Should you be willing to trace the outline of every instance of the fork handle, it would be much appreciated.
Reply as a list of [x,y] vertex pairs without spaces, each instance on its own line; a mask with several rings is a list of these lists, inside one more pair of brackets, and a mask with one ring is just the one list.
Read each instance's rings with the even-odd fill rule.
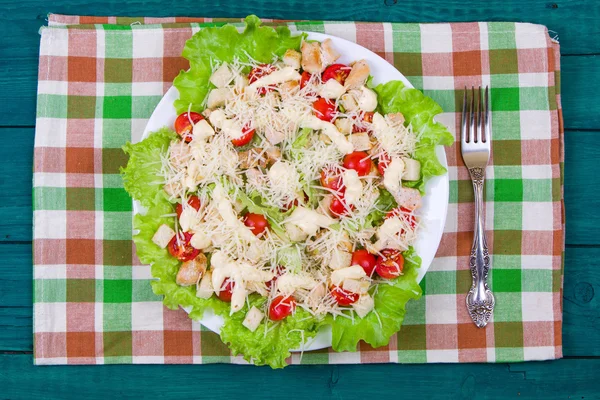
[[466,297],[466,303],[469,314],[477,327],[481,328],[486,326],[491,317],[495,302],[494,296],[490,290],[487,281],[490,265],[490,261],[484,227],[484,213],[483,192],[485,176],[485,168],[471,168],[469,170],[473,184],[475,203],[475,217],[474,238],[470,256],[470,269],[472,277],[472,285]]

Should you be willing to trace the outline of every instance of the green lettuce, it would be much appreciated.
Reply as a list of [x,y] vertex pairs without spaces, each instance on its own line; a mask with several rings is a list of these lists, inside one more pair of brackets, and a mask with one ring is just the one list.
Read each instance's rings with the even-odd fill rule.
[[384,84],[380,84],[374,88],[378,96],[378,111],[384,114],[400,112],[404,115],[407,124],[411,125],[419,140],[414,156],[421,164],[421,179],[417,181],[403,182],[403,186],[414,187],[423,193],[426,182],[432,177],[438,175],[443,175],[446,171],[439,161],[435,153],[435,146],[440,145],[449,146],[453,144],[454,138],[444,125],[434,121],[434,117],[443,111],[440,105],[417,89],[409,88],[400,81],[391,81]]
[[[310,313],[301,308],[297,308],[294,314],[277,323],[267,319],[266,327],[264,321],[254,333],[243,326],[242,323],[248,310],[246,305],[243,310],[225,319],[225,323],[221,329],[221,337],[224,343],[228,344],[233,354],[242,354],[246,361],[259,365],[268,365],[274,368],[282,368],[287,366],[286,360],[291,354],[290,350],[298,348],[310,338],[315,336],[321,325]],[[259,296],[253,296],[249,306],[256,306],[260,308],[267,299]]]
[[416,254],[412,247],[403,254],[405,258],[404,274],[387,284],[378,285],[374,297],[375,307],[364,319],[355,315],[353,320],[348,318],[328,316],[327,320],[332,326],[332,348],[336,351],[356,351],[358,342],[362,340],[374,347],[380,347],[388,344],[391,336],[400,330],[405,314],[405,308],[408,301],[412,299],[418,299],[422,292],[417,280],[418,269],[422,260]]
[[182,54],[190,63],[189,71],[181,71],[174,81],[174,86],[178,89],[180,97],[174,104],[178,114],[187,110],[191,106],[192,111],[201,112],[203,102],[210,89],[214,87],[209,81],[215,60],[231,63],[236,58],[243,62],[248,61],[249,57],[261,63],[270,63],[275,56],[281,56],[289,49],[299,50],[302,39],[305,35],[292,36],[288,26],[282,26],[275,28],[261,25],[261,21],[256,15],[251,15],[245,18],[246,28],[241,34],[234,25],[204,28],[187,41]]
[[173,139],[177,138],[177,134],[167,128],[163,128],[151,134],[144,140],[135,144],[128,142],[123,148],[124,152],[130,156],[126,168],[120,168],[125,190],[135,199],[145,206],[148,207],[156,204],[166,197],[162,186],[160,172],[162,164],[159,155],[166,153],[169,145]]

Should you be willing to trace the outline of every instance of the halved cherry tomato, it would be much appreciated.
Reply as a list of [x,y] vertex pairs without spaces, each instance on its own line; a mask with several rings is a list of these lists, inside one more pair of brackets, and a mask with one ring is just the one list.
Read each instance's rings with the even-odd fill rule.
[[270,305],[269,310],[269,318],[274,321],[279,321],[284,319],[295,311],[296,301],[290,296],[278,296],[273,299]]
[[317,118],[325,121],[330,122],[335,118],[336,111],[336,107],[334,103],[327,99],[323,98],[318,98],[313,104],[313,109]]
[[385,173],[385,171],[391,162],[390,158],[386,152],[384,152],[378,157],[377,166],[378,170],[382,177]]
[[403,274],[404,258],[400,251],[391,249],[385,249],[381,251],[382,255],[378,257],[375,269],[378,275],[385,279],[394,279]]
[[301,74],[300,87],[302,89],[303,89],[311,78],[312,76],[311,74],[306,71],[305,71]]
[[416,217],[411,211],[411,210],[403,206],[397,208],[390,211],[386,214],[386,219],[392,217],[397,216],[405,220],[412,230],[415,228],[417,222]]
[[190,241],[193,235],[188,232],[179,232],[179,240],[177,240],[177,236],[174,236],[169,243],[167,247],[170,254],[174,257],[181,261],[189,261],[195,258],[201,251],[191,246]]
[[355,151],[346,155],[343,160],[343,166],[348,169],[352,169],[356,171],[359,176],[364,176],[368,175],[371,170],[372,164],[370,157],[366,152],[360,151]]
[[254,213],[247,213],[244,218],[244,225],[248,227],[252,231],[255,236],[261,235],[266,229],[270,228],[270,225],[266,218],[263,215]]
[[365,249],[361,249],[353,252],[351,260],[351,265],[360,265],[365,272],[368,277],[372,276],[374,270],[376,265],[376,257],[372,254],[371,254]]
[[360,297],[360,294],[351,292],[344,289],[338,286],[332,286],[330,290],[331,296],[334,298],[338,305],[344,306],[348,306],[358,301]]
[[[257,67],[253,68],[252,69],[249,75],[249,83],[252,83],[265,76],[268,75],[276,70],[275,66],[268,64],[262,64]],[[275,89],[275,86],[265,86],[267,87],[262,87],[258,89],[258,93],[262,95],[266,93]]]
[[232,293],[235,286],[235,283],[230,279],[226,279],[226,281],[222,284],[221,289],[218,293],[218,298],[226,302],[231,302],[232,297]]
[[341,198],[335,197],[332,200],[329,209],[332,214],[337,217],[341,217],[346,215],[355,209],[354,205],[347,205],[344,200],[342,195]]
[[[200,209],[201,204],[199,198],[195,195],[191,195],[188,199],[187,203],[197,211]],[[178,220],[180,218],[183,210],[183,207],[181,203],[176,204],[176,210]]]
[[326,82],[331,79],[337,80],[340,84],[344,85],[345,81],[348,76],[350,72],[351,68],[343,64],[332,64],[325,69],[322,75],[322,82]]
[[334,168],[330,167],[326,167],[321,171],[320,176],[320,182],[323,187],[330,189],[334,191],[339,191],[343,183],[340,175]]
[[237,147],[243,146],[249,143],[250,143],[253,138],[255,133],[254,129],[249,128],[249,126],[245,126],[242,130],[242,136],[236,139],[232,139],[232,144]]
[[177,117],[174,124],[175,131],[187,142],[191,142],[192,138],[191,134],[193,129],[193,125],[194,125],[205,118],[201,114],[194,112],[184,112]]
[[[290,201],[282,207],[282,211],[284,212],[288,211],[292,208],[300,205],[301,203],[299,199],[297,198],[291,201]],[[302,204],[306,204],[309,200],[309,196],[304,193],[304,200]]]

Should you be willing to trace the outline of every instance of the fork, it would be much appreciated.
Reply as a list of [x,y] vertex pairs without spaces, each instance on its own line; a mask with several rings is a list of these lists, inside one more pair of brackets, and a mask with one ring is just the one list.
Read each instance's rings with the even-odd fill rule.
[[484,212],[483,193],[485,177],[485,171],[490,158],[491,146],[489,95],[488,87],[486,85],[484,100],[480,88],[476,90],[472,87],[469,105],[467,103],[469,90],[465,87],[463,102],[461,133],[461,153],[465,164],[469,171],[473,186],[475,202],[475,214],[474,237],[470,255],[470,269],[472,277],[472,285],[466,297],[466,304],[470,316],[477,327],[482,328],[486,326],[492,314],[495,304],[495,299],[488,285],[487,280],[490,267],[490,261],[484,227]]

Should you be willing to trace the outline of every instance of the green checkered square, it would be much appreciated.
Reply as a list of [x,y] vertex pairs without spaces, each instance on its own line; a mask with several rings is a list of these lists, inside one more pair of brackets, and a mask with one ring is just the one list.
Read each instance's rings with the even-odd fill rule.
[[426,350],[426,325],[422,324],[418,325],[403,325],[402,328],[398,334],[398,350],[407,350],[411,351],[420,350]]
[[105,301],[103,305],[103,330],[106,332],[120,332],[131,331],[132,326],[131,311],[131,298],[128,303],[113,303]]
[[131,240],[113,240],[103,239],[103,265],[120,266],[131,266],[132,258],[132,244]]
[[136,118],[145,119],[150,115],[151,115],[156,106],[160,101],[162,97],[160,96],[133,96],[132,99],[132,118]]
[[492,113],[491,127],[493,138],[492,146],[494,151],[498,141],[503,140],[520,140],[520,112],[516,111],[506,111],[502,112]]
[[494,270],[490,273],[490,282],[494,289],[494,292],[522,292],[522,269],[498,269]]
[[427,363],[427,350],[416,350],[412,351],[408,350],[400,350],[397,352],[398,356],[398,362],[403,363]]
[[394,66],[401,71],[407,77],[411,77],[416,76],[420,77],[423,75],[422,70],[422,58],[421,53],[394,53]]
[[519,78],[518,74],[514,73],[507,74],[495,75],[490,75],[490,83],[493,88],[514,88],[519,86]]
[[552,179],[525,179],[522,181],[523,189],[523,201],[530,202],[539,202],[554,201],[553,184]]
[[100,102],[96,97],[92,96],[69,96],[67,102],[67,118],[72,119],[92,119],[96,118],[96,111],[97,107]]
[[37,99],[37,118],[67,118],[67,105],[69,97],[61,95],[47,94],[39,93]]
[[456,270],[456,276],[455,280],[456,284],[456,289],[455,293],[467,293],[471,286],[472,278],[470,270]]
[[105,58],[108,59],[116,58],[131,59],[132,57],[133,36],[130,30],[105,30]]
[[552,270],[542,269],[522,269],[522,290],[525,292],[553,292],[553,277]]
[[445,112],[455,112],[462,111],[462,96],[459,103],[456,102],[456,96],[454,90],[423,90],[424,94],[430,97],[440,105]]
[[505,322],[509,322],[521,319],[522,309],[522,300],[521,293],[511,292],[498,292],[494,285],[491,285],[491,289],[494,293],[496,304],[494,311],[494,324]]
[[[104,304],[113,303],[131,303],[132,299],[132,281],[129,279],[104,279]],[[110,272],[110,267],[105,267],[105,271],[108,269]]]
[[304,31],[308,31],[321,33],[325,33],[325,26],[322,22],[318,21],[304,21],[300,22],[295,22],[294,25],[296,26],[297,30]]
[[517,166],[521,165],[522,154],[521,147],[521,140],[503,140],[501,141],[497,141],[492,143],[492,148],[494,159],[494,165],[512,165]]
[[520,111],[520,91],[518,87],[511,87],[499,88],[493,87],[490,89],[490,93],[491,105],[492,111]]
[[[501,255],[518,255],[522,254],[522,230],[494,230],[494,254]],[[519,264],[515,264],[518,266]]]
[[[132,302],[144,302],[155,301],[160,300],[160,297],[155,294],[152,290],[151,284],[151,280],[141,279],[132,280]],[[142,268],[140,267],[132,267],[135,268]]]
[[524,87],[520,89],[520,108],[523,110],[548,110],[548,92],[546,87]]
[[105,96],[109,97],[120,96],[125,96],[129,97],[132,96],[132,87],[131,83],[104,83],[104,92]]
[[131,139],[131,121],[124,119],[103,119],[102,124],[102,139],[103,153],[108,148],[114,148],[121,149],[124,143],[125,143]]
[[34,282],[34,302],[39,303],[47,303],[64,302],[67,300],[66,281],[65,279],[36,279]]
[[408,25],[404,24],[400,26],[396,24],[392,24],[394,28],[392,32],[393,38],[393,49],[394,53],[421,53],[421,36],[420,27],[417,25]]
[[132,115],[132,96],[105,96],[103,100],[103,114],[104,118],[109,119],[113,118],[116,119],[131,119]]
[[116,331],[105,330],[103,334],[103,342],[105,361],[107,363],[131,363],[132,347],[132,333],[130,330]]
[[132,220],[130,212],[103,212],[104,224],[104,238],[111,240],[127,240],[131,238],[132,234]]
[[67,206],[66,193],[66,189],[57,187],[33,187],[33,210],[65,210]]
[[503,269],[513,269],[519,267],[521,264],[521,254],[515,255],[508,255],[500,254],[494,250],[495,253],[492,258],[492,265],[494,270]]
[[519,229],[522,224],[522,217],[523,207],[521,202],[494,202],[494,227],[497,229],[504,229],[508,230],[513,229]]
[[459,190],[459,181],[454,180],[450,180],[449,185],[449,203],[451,204],[455,204],[459,202],[459,194],[463,193]]
[[516,41],[514,33],[515,31],[515,27],[514,23],[494,22],[496,23],[488,24],[488,45],[490,50],[503,49],[516,49]]
[[[104,149],[102,153],[102,157],[103,183],[108,179],[114,178],[114,176],[119,174],[121,168],[127,165],[128,158],[126,154],[120,149],[117,148],[113,149]],[[117,186],[112,185],[108,186],[104,183],[104,187],[113,187],[111,188],[119,187],[123,185]],[[112,177],[108,174],[114,174]]]
[[[105,88],[109,86],[108,83],[125,83],[130,89],[131,87],[133,66],[133,60],[130,58],[123,59],[115,58],[106,58],[104,61],[104,67]],[[105,93],[109,93],[109,91],[105,91]]]
[[97,189],[93,188],[83,188],[68,187],[66,190],[66,206],[68,210],[89,211],[94,211],[96,208],[96,193]]
[[429,295],[440,294],[451,294],[455,293],[456,287],[456,273],[453,271],[430,271],[425,275],[426,283],[426,290],[425,294]]
[[118,291],[112,293],[108,300],[115,301],[122,301],[115,295],[123,296],[123,298],[131,298],[131,284],[128,288],[123,282],[131,280],[132,275],[131,266],[104,266],[104,278],[108,283],[108,290],[119,289]]
[[496,358],[496,362],[500,363],[505,362],[515,362],[524,361],[524,353],[522,347],[511,347],[507,348],[497,347],[495,353]]
[[103,187],[106,188],[123,188],[124,186],[122,178],[120,175],[115,173],[116,174],[104,174],[103,177]]
[[66,286],[67,300],[69,302],[77,303],[78,302],[93,302],[97,301],[96,296],[96,288],[95,279],[69,279]]
[[502,202],[523,202],[523,185],[522,180],[518,179],[494,179],[493,183],[494,187],[495,201]]
[[[489,53],[490,71],[492,75],[492,83],[495,87],[494,80],[496,78],[493,74],[513,74],[516,78],[519,71],[518,56],[516,49],[499,49],[497,50],[490,50]],[[518,86],[518,77],[517,79],[517,85],[512,86]]]
[[[417,300],[413,300],[407,303],[406,308],[406,312],[404,321],[404,325],[412,325],[425,324],[426,320],[425,317],[426,313],[425,311],[426,309],[425,296],[423,296]],[[421,283],[423,286],[424,280]],[[425,292],[426,289],[422,290]]]
[[318,350],[305,353],[302,358],[301,363],[303,365],[329,364],[329,354],[327,348],[322,350]]
[[125,189],[119,188],[105,188],[103,191],[103,211],[132,211],[132,204],[131,199]]

